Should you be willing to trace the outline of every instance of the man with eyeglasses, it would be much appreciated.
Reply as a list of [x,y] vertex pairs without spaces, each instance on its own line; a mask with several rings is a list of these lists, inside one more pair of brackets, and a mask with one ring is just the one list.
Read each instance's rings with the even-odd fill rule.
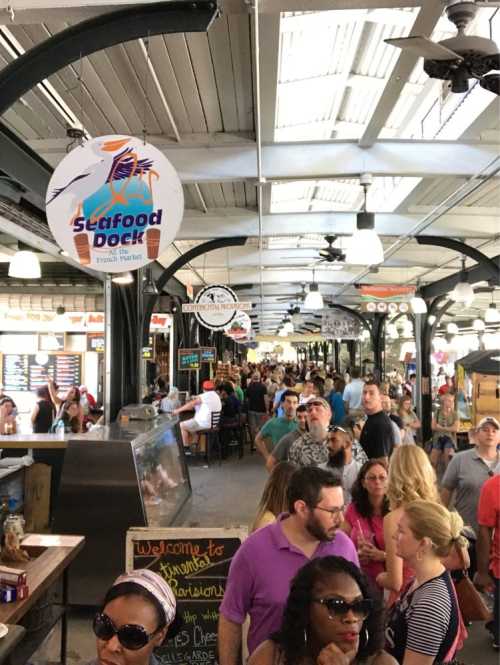
[[304,432],[291,446],[288,457],[289,461],[300,466],[315,466],[326,465],[329,459],[328,442],[328,430],[332,414],[329,403],[323,398],[315,397],[305,405],[307,410],[306,415],[308,431]]
[[291,581],[299,569],[311,559],[332,555],[341,556],[359,566],[357,553],[351,540],[339,528],[343,520],[343,493],[341,483],[330,471],[314,467],[306,467],[294,472],[287,491],[289,512],[279,516],[277,522],[256,531],[243,542],[231,563],[224,598],[220,607],[219,626],[219,665],[237,665],[240,661],[242,626],[248,613],[250,617],[250,626],[248,634],[248,649],[250,654],[274,632],[279,629]]

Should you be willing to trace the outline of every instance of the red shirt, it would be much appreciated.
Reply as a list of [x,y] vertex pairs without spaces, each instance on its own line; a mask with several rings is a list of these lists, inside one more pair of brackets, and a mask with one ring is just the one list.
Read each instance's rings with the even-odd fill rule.
[[500,475],[496,475],[485,482],[481,490],[478,509],[478,521],[479,525],[495,529],[494,530],[490,555],[490,569],[496,579],[500,579]]

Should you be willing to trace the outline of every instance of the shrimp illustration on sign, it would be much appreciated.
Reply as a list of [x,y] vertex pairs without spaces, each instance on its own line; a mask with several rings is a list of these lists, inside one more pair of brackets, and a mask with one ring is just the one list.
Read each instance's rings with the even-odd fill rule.
[[[64,236],[64,240],[71,238],[71,243],[80,263],[84,265],[96,264],[106,270],[117,271],[120,265],[127,262],[126,268],[159,258],[160,240],[164,243],[162,217],[164,212],[172,215],[178,225],[182,216],[183,201],[181,185],[177,175],[163,155],[155,148],[132,137],[111,136],[93,139],[66,157],[56,171],[50,183],[47,198],[47,213],[49,225],[56,224],[56,238]],[[73,173],[79,169],[79,173],[61,184],[61,174]],[[159,204],[158,198],[173,204],[166,210]],[[60,228],[65,217],[66,221],[70,236]],[[163,177],[161,190],[152,183],[160,181],[160,171]]]

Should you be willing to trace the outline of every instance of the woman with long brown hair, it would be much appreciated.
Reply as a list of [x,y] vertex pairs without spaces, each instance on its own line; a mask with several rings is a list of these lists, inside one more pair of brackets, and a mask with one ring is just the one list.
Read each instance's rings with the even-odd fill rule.
[[258,506],[257,514],[250,530],[252,532],[262,527],[275,522],[278,515],[288,510],[287,497],[287,489],[291,477],[298,467],[290,462],[280,462],[274,466],[265,485],[261,499]]

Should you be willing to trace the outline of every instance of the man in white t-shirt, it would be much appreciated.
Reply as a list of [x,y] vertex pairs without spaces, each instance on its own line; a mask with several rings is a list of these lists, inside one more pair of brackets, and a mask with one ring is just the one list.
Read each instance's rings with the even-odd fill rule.
[[222,404],[219,396],[212,381],[206,380],[202,384],[203,393],[187,403],[173,411],[174,416],[184,411],[190,411],[194,410],[195,414],[193,418],[180,422],[181,433],[184,447],[188,447],[197,442],[198,437],[197,432],[211,427],[211,414],[222,410]]
[[343,393],[343,398],[346,415],[357,416],[363,416],[364,414],[362,406],[362,395],[364,382],[360,377],[360,370],[356,368],[352,368],[351,375],[352,379],[346,386]]

